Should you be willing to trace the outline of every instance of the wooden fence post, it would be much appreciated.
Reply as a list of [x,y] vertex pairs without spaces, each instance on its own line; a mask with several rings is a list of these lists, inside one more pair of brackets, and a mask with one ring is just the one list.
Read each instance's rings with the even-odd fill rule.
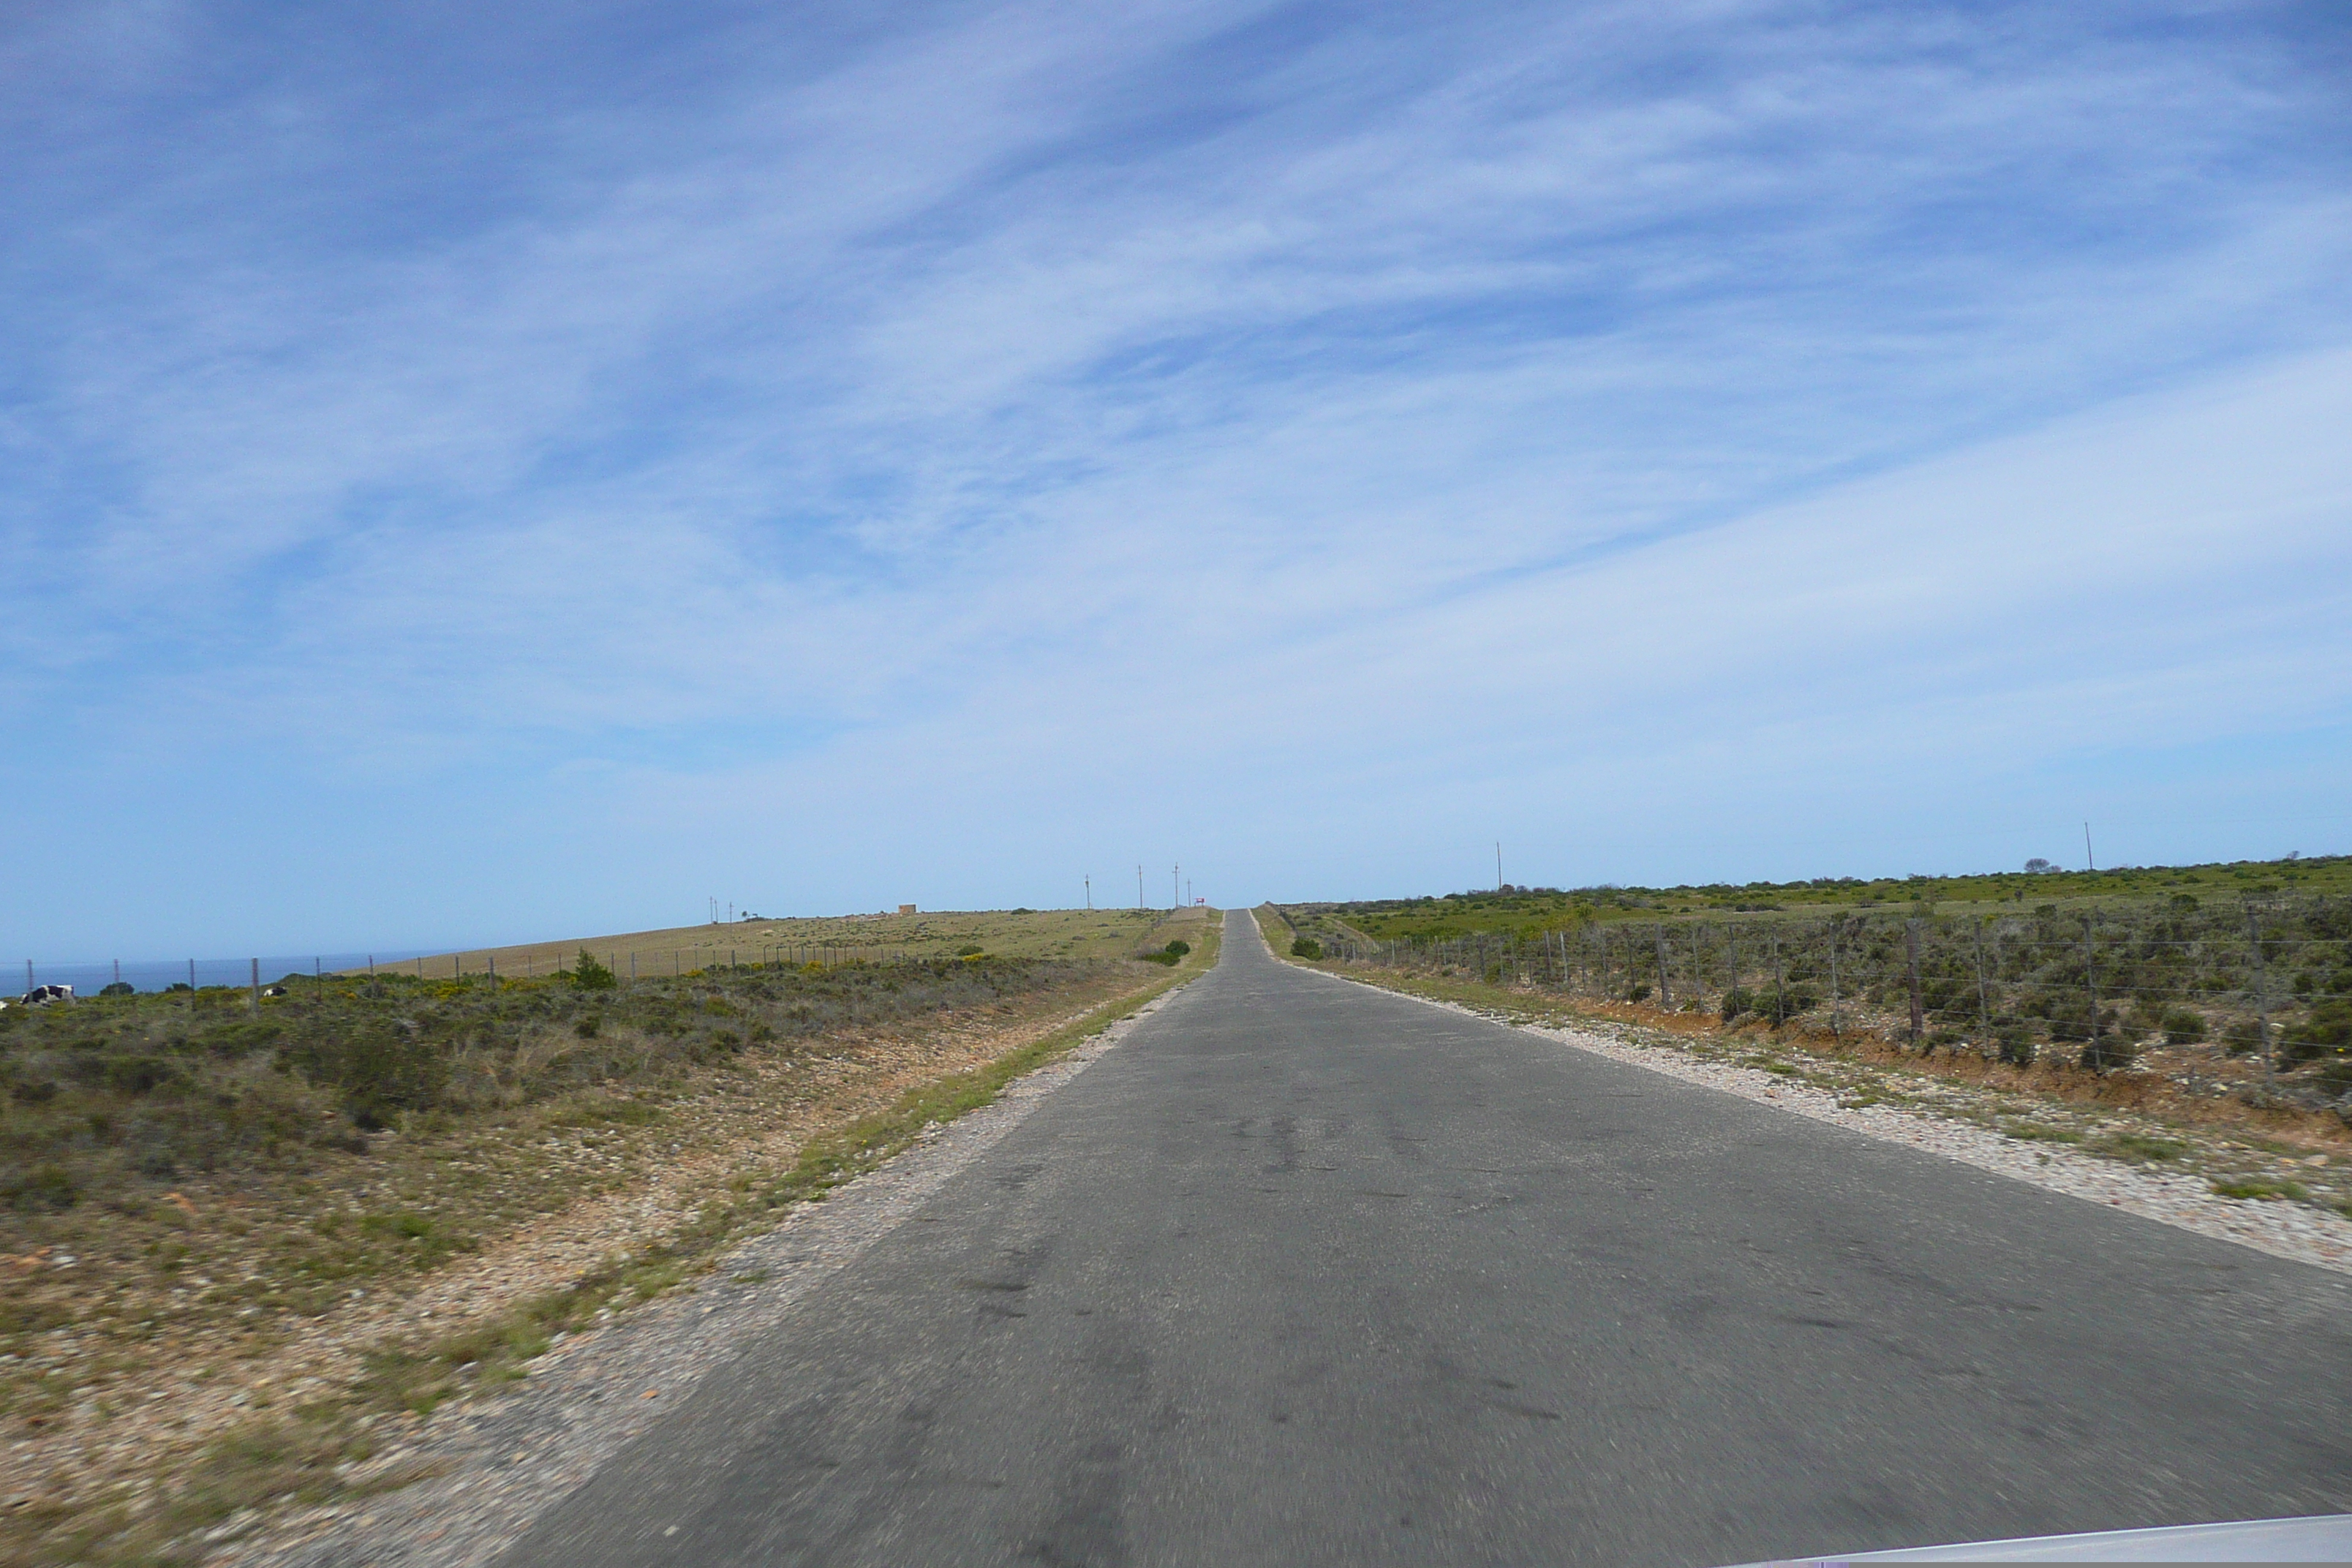
[[1842,1047],[1843,1041],[1838,967],[1837,963],[1839,943],[1843,926],[1843,918],[1832,916],[1830,927],[1830,969],[1832,994],[1832,1016],[1833,1038]]
[[1906,921],[1906,937],[1909,1000],[1909,1040],[1914,1047],[1918,1047],[1923,1033],[1924,1020],[1918,964],[1918,920],[1913,919]]

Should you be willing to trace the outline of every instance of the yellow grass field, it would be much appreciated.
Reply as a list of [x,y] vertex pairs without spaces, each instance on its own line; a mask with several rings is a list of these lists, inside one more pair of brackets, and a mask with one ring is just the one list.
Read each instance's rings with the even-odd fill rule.
[[495,973],[510,979],[568,969],[578,952],[585,949],[622,977],[665,975],[717,965],[952,956],[967,947],[1006,957],[1112,958],[1185,936],[1213,918],[1210,910],[992,910],[739,921],[472,950],[384,966],[432,976]]

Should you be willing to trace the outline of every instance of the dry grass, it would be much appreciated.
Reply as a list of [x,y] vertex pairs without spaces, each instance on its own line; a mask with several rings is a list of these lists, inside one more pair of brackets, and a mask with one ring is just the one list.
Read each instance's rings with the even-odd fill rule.
[[740,921],[473,950],[386,967],[432,977],[482,973],[491,968],[507,978],[550,974],[569,967],[583,948],[627,977],[633,963],[641,975],[673,974],[708,966],[756,963],[772,956],[828,958],[953,956],[968,947],[1011,958],[1108,959],[1131,952],[1160,925],[1186,928],[1201,923],[1211,911],[1118,909],[971,911]]

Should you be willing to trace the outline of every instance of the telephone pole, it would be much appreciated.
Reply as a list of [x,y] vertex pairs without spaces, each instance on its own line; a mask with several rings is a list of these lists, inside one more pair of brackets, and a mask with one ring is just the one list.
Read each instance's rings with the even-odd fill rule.
[[1090,912],[1092,909],[1091,897],[1091,880],[1090,874],[1085,878],[1086,894],[1086,907]]
[[1139,863],[1137,868],[1139,895],[1138,896],[1138,908],[1140,912],[1145,907],[1144,880],[1144,868]]
[[2095,872],[2095,861],[2092,847],[2092,840],[2090,826],[2086,820],[2084,824],[2086,855],[2086,867],[2091,872]]
[[1496,889],[1499,893],[1503,888],[1502,867],[1499,841],[1495,845],[1496,852]]
[[1181,863],[1171,866],[1171,909],[1181,908]]

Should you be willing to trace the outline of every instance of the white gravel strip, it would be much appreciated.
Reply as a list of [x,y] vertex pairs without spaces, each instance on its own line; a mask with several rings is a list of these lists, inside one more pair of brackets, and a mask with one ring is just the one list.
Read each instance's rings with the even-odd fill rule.
[[2023,1142],[1975,1124],[1939,1117],[1926,1109],[1889,1104],[1842,1109],[1836,1093],[1755,1068],[1700,1059],[1669,1047],[1638,1044],[1590,1031],[1522,1023],[1491,1012],[1375,985],[1345,976],[1330,978],[1512,1027],[1591,1053],[1950,1159],[2038,1186],[2293,1260],[2352,1274],[2352,1223],[2294,1202],[2223,1199],[2212,1194],[2204,1176],[2158,1173],[2051,1144]]
[[215,1552],[204,1561],[248,1568],[467,1568],[488,1562],[667,1409],[677,1406],[705,1376],[730,1363],[746,1342],[773,1334],[796,1301],[907,1219],[941,1185],[1003,1139],[1049,1096],[1123,1040],[1141,1020],[1182,999],[1190,982],[1153,1000],[1049,1065],[1012,1081],[994,1102],[935,1129],[919,1143],[815,1203],[795,1206],[776,1228],[729,1252],[698,1288],[647,1305],[605,1328],[568,1336],[538,1361],[517,1394],[448,1405],[369,1464],[387,1470],[424,1463],[448,1467],[446,1473],[368,1502],[283,1516],[253,1538],[232,1542],[239,1521],[214,1532]]

